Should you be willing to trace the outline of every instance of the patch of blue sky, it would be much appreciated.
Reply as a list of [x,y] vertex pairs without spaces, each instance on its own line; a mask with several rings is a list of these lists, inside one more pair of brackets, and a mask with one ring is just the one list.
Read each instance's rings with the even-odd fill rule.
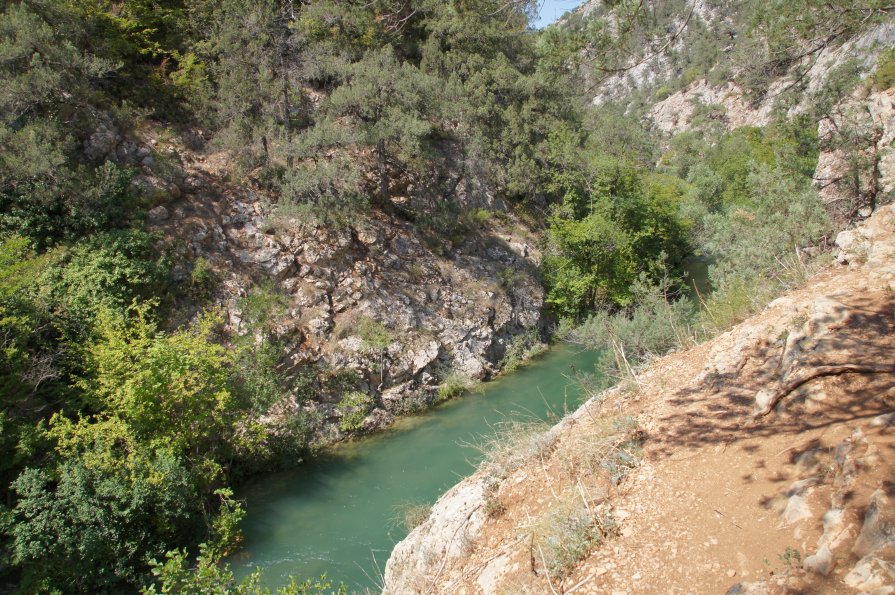
[[539,29],[547,26],[555,22],[566,12],[574,9],[584,3],[584,0],[539,0],[539,12],[537,17],[534,22],[534,27]]

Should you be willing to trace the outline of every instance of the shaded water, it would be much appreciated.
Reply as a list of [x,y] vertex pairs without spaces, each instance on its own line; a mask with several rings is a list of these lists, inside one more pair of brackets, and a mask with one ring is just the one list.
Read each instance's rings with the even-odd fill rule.
[[508,416],[543,419],[576,409],[583,398],[569,379],[573,370],[592,371],[596,355],[568,346],[558,346],[523,369],[419,417],[400,420],[390,431],[343,445],[318,460],[294,470],[266,476],[245,487],[238,496],[247,501],[248,515],[243,524],[246,549],[231,560],[235,572],[241,576],[258,566],[264,570],[265,583],[274,588],[287,583],[290,574],[302,579],[326,573],[335,582],[345,581],[350,591],[377,590],[380,574],[393,547],[407,532],[394,521],[401,503],[431,503],[460,479],[472,473],[480,458],[478,451],[463,444],[475,442]]

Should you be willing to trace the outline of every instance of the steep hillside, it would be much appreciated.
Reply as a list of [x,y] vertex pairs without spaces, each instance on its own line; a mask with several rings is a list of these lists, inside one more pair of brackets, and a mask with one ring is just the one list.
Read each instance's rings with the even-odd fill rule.
[[895,287],[895,208],[883,207],[860,229],[839,235],[840,261],[742,324],[711,341],[658,360],[626,386],[597,396],[545,435],[523,433],[505,437],[514,447],[513,458],[491,457],[477,474],[457,485],[437,502],[429,519],[397,546],[386,568],[386,593],[493,593],[716,592],[745,593],[820,592],[886,592],[895,582],[892,494],[893,460],[893,291]]
[[[538,237],[508,211],[482,211],[483,217],[454,246],[449,239],[425,234],[405,218],[385,212],[374,212],[350,225],[335,227],[275,215],[271,204],[278,197],[258,185],[237,185],[226,181],[226,154],[199,154],[180,145],[170,144],[155,149],[180,161],[169,183],[149,166],[133,183],[144,192],[168,195],[168,199],[148,212],[149,229],[159,232],[181,257],[175,274],[188,283],[190,270],[200,258],[215,282],[210,298],[222,306],[227,317],[226,330],[236,336],[253,332],[246,298],[256,287],[269,288],[277,300],[265,321],[286,356],[279,365],[290,375],[304,369],[320,369],[321,375],[356,372],[359,377],[354,388],[371,396],[358,430],[373,430],[387,425],[392,415],[422,410],[439,400],[438,388],[447,381],[466,383],[485,380],[497,372],[513,341],[516,350],[533,348],[541,342],[543,293],[536,271],[539,260]],[[345,412],[338,407],[342,393],[323,390],[307,403],[289,402],[280,416],[299,407],[322,418],[324,435],[331,440],[349,431],[339,424]]]
[[[313,458],[321,446],[386,427],[397,415],[419,412],[527,359],[553,331],[600,353],[587,388],[595,393],[618,378],[632,383],[643,362],[726,330],[805,281],[824,261],[834,236],[890,202],[895,187],[894,8],[881,0],[691,0],[590,2],[555,28],[533,29],[534,0],[90,0],[15,0],[0,7],[0,445],[0,589],[26,592],[213,591],[264,592],[256,575],[240,586],[222,560],[240,544],[244,507],[233,491],[246,477]],[[573,542],[529,536],[529,565],[550,584],[568,578],[590,545],[615,533],[616,517],[587,497],[608,475],[616,484],[636,465],[643,432],[630,417],[596,422],[604,438],[570,446],[591,454],[564,459],[565,473],[588,467],[568,498],[548,483],[563,506],[532,523],[547,532],[570,526],[578,533]],[[504,479],[531,466],[514,455],[535,451],[543,476],[559,463],[549,441],[527,428],[499,440],[482,498],[499,531],[522,525]],[[697,267],[708,270],[700,307],[686,298]],[[428,571],[434,549],[427,558],[404,565]]]
[[582,45],[576,65],[580,83],[595,106],[621,104],[658,134],[670,139],[682,132],[702,134],[714,129],[734,130],[743,127],[765,127],[782,118],[803,119],[804,125],[817,126],[821,153],[814,180],[829,211],[843,224],[869,203],[892,192],[894,181],[888,178],[893,157],[891,142],[891,95],[888,84],[877,84],[880,73],[886,71],[895,37],[895,26],[883,8],[871,2],[854,6],[837,2],[822,5],[806,2],[769,6],[759,2],[727,2],[723,0],[683,0],[645,5],[609,4],[599,1],[585,3],[562,23]]

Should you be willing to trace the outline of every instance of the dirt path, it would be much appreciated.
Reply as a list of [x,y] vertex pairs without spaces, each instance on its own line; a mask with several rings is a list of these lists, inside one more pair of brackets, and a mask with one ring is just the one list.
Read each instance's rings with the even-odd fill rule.
[[[822,366],[863,363],[883,370],[895,363],[895,293],[891,288],[890,266],[884,261],[830,268],[798,291],[776,301],[761,314],[701,348],[663,359],[642,379],[643,395],[638,417],[646,433],[644,464],[614,501],[616,515],[625,519],[620,535],[592,553],[565,583],[580,584],[579,592],[756,592],[895,592],[895,536],[891,500],[895,495],[895,376],[891,373],[847,373],[812,379],[784,398],[780,406],[765,417],[754,418],[760,400],[791,380],[805,378]],[[890,218],[879,227],[875,242],[886,250],[894,232]]]
[[[880,417],[895,410],[895,380],[892,375],[847,374],[814,380],[786,399],[782,409],[754,422],[755,394],[772,384],[779,373],[782,345],[758,342],[735,363],[742,366],[734,377],[719,375],[695,382],[685,382],[702,358],[699,352],[668,358],[644,385],[644,392],[654,394],[638,416],[647,432],[644,464],[615,500],[615,515],[625,520],[620,535],[593,553],[566,582],[572,586],[584,579],[580,592],[724,592],[740,580],[758,591],[841,592],[851,587],[891,585],[895,577],[877,573],[877,585],[846,577],[862,557],[852,551],[873,494],[879,489],[887,497],[895,496],[895,437],[890,418]],[[810,303],[814,313],[835,302],[843,305],[835,315],[838,320],[815,339],[816,344],[795,363],[795,374],[825,364],[856,362],[891,365],[895,346],[895,304],[891,292],[868,291],[861,279],[829,275],[829,283],[814,284],[791,298],[793,304]],[[840,542],[831,550],[835,561],[828,575],[803,569],[804,559],[818,551],[824,532],[824,514],[842,509],[841,525],[833,538]],[[805,318],[800,306],[793,315],[789,301],[751,321],[753,327],[778,328]],[[662,385],[683,387],[664,391]]]

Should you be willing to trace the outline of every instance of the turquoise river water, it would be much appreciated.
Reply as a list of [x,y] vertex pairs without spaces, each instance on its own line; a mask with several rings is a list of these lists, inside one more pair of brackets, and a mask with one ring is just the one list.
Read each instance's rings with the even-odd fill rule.
[[570,380],[573,370],[592,371],[596,355],[567,345],[556,347],[524,368],[420,416],[402,419],[386,432],[341,445],[319,459],[295,469],[262,477],[246,486],[238,495],[247,502],[248,514],[244,522],[245,548],[230,561],[238,577],[256,568],[263,568],[265,584],[274,587],[288,583],[290,574],[302,579],[326,573],[335,583],[344,582],[351,592],[376,591],[383,568],[394,545],[406,535],[404,529],[394,520],[401,503],[431,503],[462,478],[471,474],[480,459],[479,451],[468,446],[494,430],[494,426],[509,416],[546,419],[576,409],[583,398]]

